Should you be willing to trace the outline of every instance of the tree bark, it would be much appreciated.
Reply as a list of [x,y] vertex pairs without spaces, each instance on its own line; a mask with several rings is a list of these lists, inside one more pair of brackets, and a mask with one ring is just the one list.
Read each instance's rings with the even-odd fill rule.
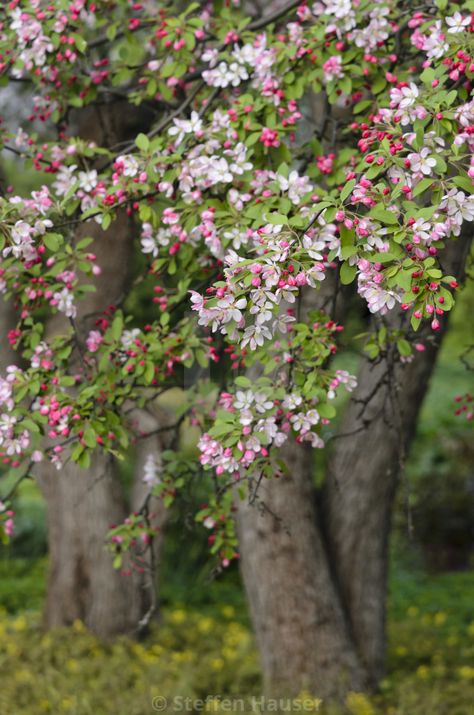
[[105,535],[110,524],[122,521],[126,514],[125,502],[112,459],[97,454],[93,457],[90,469],[84,470],[72,463],[68,463],[59,473],[53,473],[51,468],[42,471],[39,481],[47,506],[49,554],[49,568],[48,587],[44,618],[46,626],[70,625],[75,619],[80,619],[100,637],[106,638],[119,633],[130,633],[134,631],[142,614],[141,584],[136,574],[125,577],[113,569],[111,557],[104,545]]
[[[307,445],[301,445],[290,439],[278,452],[288,468],[283,477],[269,481],[265,480],[250,490],[250,498],[244,502],[237,500],[237,526],[241,559],[241,570],[261,657],[265,691],[271,694],[297,694],[305,688],[322,698],[333,697],[341,699],[348,690],[363,690],[367,684],[366,675],[353,642],[349,622],[335,587],[318,514],[313,478],[314,470],[314,450]],[[347,300],[339,295],[337,307],[334,299],[339,287],[336,271],[330,271],[318,292],[306,289],[301,292],[299,310],[302,320],[306,320],[309,310],[329,310],[330,306],[339,312]]]
[[[50,565],[44,622],[47,626],[68,625],[76,618],[82,619],[92,631],[104,638],[120,633],[136,632],[139,621],[149,608],[151,593],[148,575],[123,576],[113,570],[111,557],[105,548],[105,536],[111,524],[121,522],[129,512],[115,461],[108,456],[96,453],[89,469],[85,470],[70,462],[66,463],[59,473],[48,463],[38,465],[38,482],[46,500]],[[87,294],[80,303],[76,323],[79,341],[83,341],[100,313],[119,301],[127,287],[135,228],[124,211],[105,233],[93,220],[79,226],[77,237],[90,236],[95,239],[91,247],[103,272],[95,280],[96,292]],[[140,130],[135,112],[119,111],[115,104],[109,107],[90,109],[80,119],[79,133],[82,138],[93,140],[104,147],[128,140]],[[56,315],[47,326],[48,336],[65,329],[64,317]],[[142,475],[139,464],[136,473],[133,499],[136,505],[142,486]],[[163,519],[163,509],[157,508],[154,524]],[[153,448],[159,448],[156,439]]]
[[342,696],[346,691],[364,689],[366,682],[332,578],[317,520],[312,479],[312,462],[306,448],[290,442],[282,451],[289,468],[289,473],[278,479],[262,482],[258,490],[258,503],[241,502],[238,506],[237,522],[241,557],[241,568],[261,657],[265,691],[271,694],[296,694],[307,688],[319,697]]

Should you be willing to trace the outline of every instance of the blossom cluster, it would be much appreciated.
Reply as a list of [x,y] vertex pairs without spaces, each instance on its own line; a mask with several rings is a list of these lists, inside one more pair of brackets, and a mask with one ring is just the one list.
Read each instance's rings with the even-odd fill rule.
[[[272,465],[272,451],[291,437],[321,447],[321,426],[334,415],[331,402],[339,385],[354,388],[350,375],[328,369],[339,329],[329,317],[306,317],[302,308],[304,293],[353,282],[371,312],[382,316],[398,308],[409,313],[414,330],[425,320],[436,331],[453,304],[457,280],[443,271],[442,251],[447,242],[457,240],[466,222],[474,221],[474,72],[471,13],[457,3],[441,3],[406,11],[394,0],[322,0],[288,7],[252,22],[236,2],[221,12],[218,4],[191,4],[183,10],[172,4],[114,2],[112,15],[109,0],[11,1],[0,9],[0,71],[14,94],[19,80],[30,89],[22,99],[29,115],[24,127],[1,124],[0,143],[33,174],[28,191],[9,186],[0,198],[0,293],[13,302],[16,323],[7,337],[24,362],[0,377],[0,456],[14,468],[46,457],[58,466],[70,458],[87,468],[94,448],[120,455],[134,435],[127,409],[182,384],[186,369],[211,365],[242,370],[259,363],[265,375],[275,375],[275,388],[250,386],[229,377],[212,420],[199,420],[201,465],[238,477]],[[99,230],[113,236],[115,222],[129,220],[131,279],[117,305],[103,305],[90,315],[82,299],[104,281]],[[226,548],[233,531],[226,532],[231,505],[214,502],[212,515],[216,551]],[[164,473],[187,473],[175,464],[166,470],[150,456],[145,469],[146,484],[173,497]],[[97,140],[75,125],[77,115],[90,117],[97,111],[101,118]],[[197,408],[201,388],[187,391],[191,410]],[[400,357],[416,360],[397,334]],[[45,324],[59,313],[61,320],[51,335]],[[212,390],[216,377],[207,376],[202,391]],[[139,516],[128,524],[129,532],[142,523]]]
[[[237,378],[238,384],[245,385],[248,389],[236,389],[235,394],[224,392],[219,395],[215,424],[208,432],[204,432],[198,443],[201,464],[206,468],[214,468],[218,476],[228,474],[238,481],[248,473],[267,468],[271,448],[279,448],[293,435],[298,443],[308,442],[313,448],[322,448],[325,444],[319,433],[322,425],[329,424],[329,419],[323,415],[334,414],[327,410],[327,403],[320,404],[317,398],[307,399],[300,391],[294,390],[286,394],[283,389],[276,389],[267,378],[259,378],[257,386],[249,387],[250,381],[245,378]],[[356,379],[344,370],[337,370],[328,382],[327,399],[334,399],[338,388],[342,385],[350,392],[356,387]]]

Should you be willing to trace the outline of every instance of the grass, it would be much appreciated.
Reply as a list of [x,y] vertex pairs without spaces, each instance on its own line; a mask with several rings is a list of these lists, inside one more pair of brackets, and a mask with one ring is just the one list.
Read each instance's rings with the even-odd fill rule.
[[[99,642],[77,621],[71,629],[58,629],[45,633],[41,629],[37,608],[39,595],[30,593],[31,585],[44,577],[44,561],[40,561],[29,573],[21,562],[16,564],[13,578],[25,597],[18,600],[19,610],[14,614],[5,612],[10,598],[2,577],[0,594],[0,669],[2,684],[0,691],[0,715],[53,713],[57,715],[145,715],[152,712],[153,697],[188,697],[193,700],[216,696],[231,698],[259,696],[261,686],[257,654],[251,632],[240,612],[245,611],[242,593],[238,605],[213,603],[212,615],[184,607],[165,607],[161,624],[156,626],[148,639],[138,644],[123,637],[107,645]],[[434,577],[397,570],[391,574],[388,629],[389,641],[387,674],[381,684],[380,693],[370,698],[362,693],[350,693],[344,707],[336,710],[327,704],[321,706],[320,713],[331,715],[471,715],[474,698],[474,615],[472,607],[474,572],[444,574]],[[215,697],[207,706],[207,711],[222,712]]]

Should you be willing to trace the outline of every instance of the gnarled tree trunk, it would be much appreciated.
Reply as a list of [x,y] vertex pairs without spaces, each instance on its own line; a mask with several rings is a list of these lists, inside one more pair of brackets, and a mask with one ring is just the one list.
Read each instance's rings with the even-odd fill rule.
[[[136,471],[133,504],[127,505],[118,472],[118,464],[109,456],[98,453],[93,458],[90,468],[85,470],[68,461],[59,472],[46,462],[39,465],[38,480],[47,504],[50,564],[45,619],[46,626],[67,625],[77,618],[83,620],[87,626],[101,637],[136,632],[139,621],[149,609],[151,592],[148,573],[124,576],[113,570],[111,557],[105,548],[105,536],[111,524],[122,522],[132,508],[136,507],[143,488],[140,458]],[[95,280],[96,292],[87,294],[79,305],[76,323],[79,342],[84,340],[99,314],[120,300],[127,288],[135,228],[124,211],[105,232],[91,220],[77,230],[78,237],[89,236],[95,238],[91,248],[103,273]],[[84,138],[94,140],[100,145],[109,146],[125,141],[142,129],[142,117],[131,112],[128,106],[120,108],[113,105],[88,110],[80,120],[79,134]],[[63,317],[55,316],[47,327],[48,336],[65,328]],[[154,521],[155,526],[164,521],[164,509],[158,504]],[[158,449],[160,444],[155,441],[149,448]]]
[[312,477],[312,460],[307,448],[291,442],[281,451],[290,472],[281,478],[263,482],[259,487],[256,502],[238,504],[238,531],[241,556],[241,568],[261,657],[265,690],[272,694],[295,694],[306,688],[322,697],[363,689],[367,682],[352,640],[349,625],[332,579],[331,570],[318,522]]

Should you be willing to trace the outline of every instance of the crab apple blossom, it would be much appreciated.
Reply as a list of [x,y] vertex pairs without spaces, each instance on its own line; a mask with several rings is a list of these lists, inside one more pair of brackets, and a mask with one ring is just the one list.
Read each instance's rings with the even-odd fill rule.
[[[376,322],[388,320],[399,311],[408,317],[413,332],[421,325],[437,334],[454,302],[457,278],[444,272],[443,252],[461,236],[466,223],[474,221],[473,163],[474,127],[472,19],[458,3],[434,3],[406,12],[400,3],[341,0],[286,5],[252,22],[238,3],[193,5],[183,12],[172,4],[114,2],[112,19],[109,1],[59,3],[13,1],[2,8],[0,52],[3,79],[14,93],[19,82],[28,83],[26,120],[1,123],[1,148],[32,170],[34,185],[29,192],[14,187],[0,197],[0,293],[13,303],[16,321],[8,339],[18,352],[18,363],[0,375],[0,454],[15,471],[50,462],[59,469],[70,460],[87,469],[95,452],[121,457],[139,438],[129,412],[178,387],[187,405],[176,416],[176,435],[162,459],[150,454],[142,467],[145,486],[169,504],[186,481],[212,469],[219,488],[197,517],[212,533],[214,551],[223,564],[237,554],[227,477],[243,486],[256,475],[279,473],[277,452],[289,439],[321,449],[332,426],[338,389],[355,390],[355,379],[345,370],[331,367],[341,330],[330,313],[305,314],[306,295],[331,313],[324,291],[350,283]],[[111,274],[103,246],[110,241],[110,260],[118,252],[125,221],[129,240],[120,269],[128,269],[116,297],[94,305],[94,295],[106,293]],[[113,531],[114,548],[153,536],[140,513]],[[420,358],[422,343],[392,330],[385,335],[401,363]],[[180,449],[179,427],[187,419],[195,429],[199,461]],[[87,125],[95,111],[102,117],[100,138],[90,139]],[[308,130],[308,109],[313,102],[323,110]],[[365,346],[375,359],[381,348],[372,335]],[[201,370],[208,376],[189,387],[188,375]],[[252,382],[244,373],[252,368],[263,373]],[[11,522],[2,520],[5,535],[11,533]],[[120,137],[111,129],[124,122]]]

